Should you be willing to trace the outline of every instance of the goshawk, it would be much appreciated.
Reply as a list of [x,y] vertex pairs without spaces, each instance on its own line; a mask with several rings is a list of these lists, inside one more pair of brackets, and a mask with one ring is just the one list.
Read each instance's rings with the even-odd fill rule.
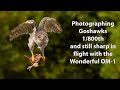
[[40,50],[41,50],[42,54],[41,58],[45,61],[44,50],[44,49],[47,45],[49,40],[47,32],[61,33],[62,31],[62,29],[60,23],[57,22],[56,19],[48,17],[44,17],[40,22],[38,26],[37,26],[35,21],[33,20],[27,20],[27,21],[22,23],[12,30],[11,29],[10,40],[11,41],[16,38],[20,36],[25,34],[29,34],[30,36],[28,42],[29,40],[28,45],[29,49],[32,55],[32,62],[35,62],[33,51],[35,44],[37,45]]

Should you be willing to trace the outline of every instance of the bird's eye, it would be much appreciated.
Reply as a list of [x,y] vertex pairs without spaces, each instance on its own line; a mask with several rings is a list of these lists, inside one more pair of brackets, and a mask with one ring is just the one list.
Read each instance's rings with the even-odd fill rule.
[[46,35],[45,37],[47,37]]

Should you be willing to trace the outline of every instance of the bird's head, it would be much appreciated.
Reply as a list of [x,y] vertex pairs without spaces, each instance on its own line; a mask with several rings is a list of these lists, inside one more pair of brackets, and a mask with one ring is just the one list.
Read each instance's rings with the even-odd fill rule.
[[46,32],[41,30],[40,30],[37,32],[36,39],[40,41],[44,41],[48,40],[48,36]]

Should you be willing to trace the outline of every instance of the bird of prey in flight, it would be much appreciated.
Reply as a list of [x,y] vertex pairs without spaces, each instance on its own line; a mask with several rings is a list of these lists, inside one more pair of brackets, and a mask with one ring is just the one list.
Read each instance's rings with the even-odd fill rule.
[[30,36],[28,40],[29,41],[28,44],[29,49],[32,55],[32,62],[34,63],[35,61],[34,54],[33,52],[35,44],[36,44],[42,53],[41,57],[43,61],[45,61],[44,50],[44,49],[47,45],[49,40],[47,32],[48,34],[48,32],[61,33],[62,31],[62,29],[60,24],[59,21],[58,23],[56,19],[48,17],[45,17],[40,20],[42,21],[40,21],[38,26],[37,26],[35,21],[33,20],[28,20],[15,27],[13,30],[12,29],[9,37],[10,37],[10,41],[11,41],[20,36],[25,34],[29,34]]

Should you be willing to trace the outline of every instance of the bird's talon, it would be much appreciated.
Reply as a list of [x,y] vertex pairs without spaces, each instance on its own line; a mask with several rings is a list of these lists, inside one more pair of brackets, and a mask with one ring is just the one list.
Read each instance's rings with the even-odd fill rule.
[[45,62],[45,59],[47,59],[43,56],[40,57],[42,62]]

